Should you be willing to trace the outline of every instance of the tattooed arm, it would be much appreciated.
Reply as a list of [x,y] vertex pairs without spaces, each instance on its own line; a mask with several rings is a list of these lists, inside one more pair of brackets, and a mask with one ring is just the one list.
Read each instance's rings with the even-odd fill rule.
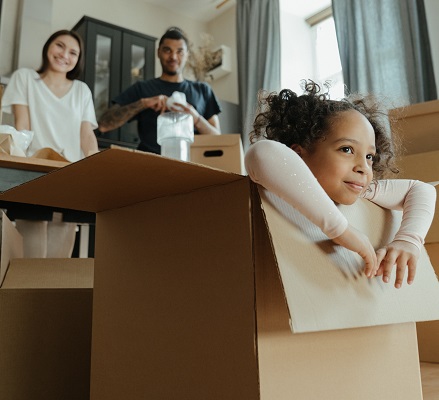
[[103,133],[116,129],[120,127],[144,109],[150,108],[157,112],[163,112],[166,108],[166,104],[167,96],[163,95],[159,95],[151,98],[143,98],[137,101],[127,105],[121,106],[119,104],[115,104],[104,113],[99,120],[99,131]]

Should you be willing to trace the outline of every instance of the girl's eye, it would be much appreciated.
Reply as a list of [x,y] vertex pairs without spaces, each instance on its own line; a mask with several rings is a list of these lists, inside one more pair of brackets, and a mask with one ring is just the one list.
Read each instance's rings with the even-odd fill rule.
[[373,162],[375,158],[375,155],[373,154],[368,154],[366,157],[366,159],[371,161]]
[[346,147],[341,147],[340,150],[341,151],[347,154],[353,154],[353,149],[350,147],[348,146],[344,146]]

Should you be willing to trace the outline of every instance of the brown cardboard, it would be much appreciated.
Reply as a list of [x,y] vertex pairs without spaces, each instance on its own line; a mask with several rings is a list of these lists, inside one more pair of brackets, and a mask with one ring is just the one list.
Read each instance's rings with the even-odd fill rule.
[[221,169],[226,171],[245,175],[244,159],[244,155],[241,138],[240,134],[224,134],[222,135],[195,135],[194,142],[191,146],[191,162],[209,166],[215,168]]
[[[430,321],[426,322],[421,322],[417,323],[417,329],[419,352],[420,360],[424,362],[432,362],[439,363],[439,321]],[[430,243],[425,245],[427,251],[437,276],[439,276],[439,243]]]
[[[400,171],[397,178],[411,179],[415,179],[431,183],[436,185],[436,190],[439,191],[439,164],[439,150],[437,151],[432,151],[424,153],[414,154],[401,157],[398,160],[398,167]],[[434,243],[439,242],[439,205],[435,208],[435,213],[432,225],[426,237],[425,242],[428,243]],[[439,192],[437,198],[439,201]]]
[[0,399],[32,400],[89,399],[90,378],[91,329],[92,309],[93,259],[13,259],[0,289]]
[[[269,228],[277,265],[279,270],[294,332],[305,332],[340,329],[435,319],[439,319],[439,286],[425,249],[422,249],[415,281],[411,286],[405,284],[398,290],[391,284],[384,284],[380,278],[369,280],[363,274],[363,263],[360,256],[340,246],[336,246],[315,226],[309,223],[307,219],[295,209],[275,195],[265,190],[260,190],[264,213]],[[400,224],[402,212],[386,211],[379,207],[371,207],[369,201],[360,198],[354,206],[343,206],[339,207],[353,227],[362,231],[368,236],[373,247],[377,249],[391,242]],[[392,270],[391,281],[395,280],[395,270]],[[354,311],[351,304],[355,304]]]
[[[309,270],[329,269],[319,280],[307,279],[303,297],[297,300],[286,270],[297,263],[288,259],[288,251],[279,250],[279,234],[287,228],[277,226],[276,213],[283,208],[273,210],[251,193],[252,183],[246,177],[150,154],[142,154],[113,149],[92,156],[0,195],[1,200],[27,201],[31,198],[35,203],[97,212],[91,381],[91,400],[162,398],[266,400],[340,398],[417,400],[422,398],[416,337],[413,321],[439,318],[435,297],[417,296],[407,312],[397,305],[412,296],[408,289],[398,290],[368,280],[359,271],[357,263],[349,266],[350,275],[345,277],[341,272],[347,260],[342,252],[335,258],[328,257],[332,250],[327,244],[311,243],[328,255],[319,258],[302,245],[309,237],[303,234],[300,241],[289,241],[288,246],[307,261]],[[400,217],[369,202],[359,202],[350,213],[350,221],[369,231],[385,226],[382,240],[391,232]],[[315,300],[306,295],[309,291],[331,303],[340,304],[339,291],[349,294],[336,325],[321,319],[321,315],[300,315]],[[409,290],[428,293],[439,288],[421,277]],[[432,274],[428,258],[422,257],[419,267]],[[380,222],[369,228],[369,214]],[[364,214],[364,208],[382,210]],[[394,316],[382,309],[387,307],[394,312]],[[367,285],[380,287],[366,291]],[[332,316],[337,315],[338,308],[330,311]],[[299,267],[294,277],[302,272]],[[349,324],[349,313],[354,317]]]
[[[416,179],[428,182],[436,182],[439,178],[439,150],[416,154],[412,154],[401,157],[398,161],[398,166],[400,169],[399,177],[409,179]],[[419,353],[420,360],[424,362],[439,362],[439,321],[430,321],[426,322],[417,322],[417,330]],[[437,205],[432,225],[425,239],[426,244],[425,246],[437,276],[439,273],[439,205]],[[439,186],[436,184],[437,194],[437,198],[439,201]]]
[[3,211],[0,212],[1,233],[0,240],[1,244],[0,263],[0,287],[1,287],[9,265],[11,259],[16,258],[23,258],[23,238],[9,219]]
[[439,150],[439,99],[431,101],[415,104],[395,109],[389,112],[392,121],[392,132],[401,138],[404,149],[407,154],[413,154],[427,152],[435,150]]
[[93,260],[89,259],[14,259],[11,264],[0,292],[0,370],[0,398],[17,399],[69,399],[88,398],[90,358],[92,287],[93,277]]
[[[283,294],[283,286],[276,268],[276,261],[270,247],[269,234],[267,230],[255,228],[256,287],[258,318],[258,352],[261,399],[277,399],[282,400],[293,399],[357,399],[361,400],[378,399],[421,399],[415,323],[396,324],[355,329],[347,329],[291,335],[290,313]],[[399,385],[392,384],[388,381],[389,375],[380,373],[381,369],[396,373],[401,373],[410,378]],[[253,215],[255,226],[265,226],[262,212],[256,209]]]

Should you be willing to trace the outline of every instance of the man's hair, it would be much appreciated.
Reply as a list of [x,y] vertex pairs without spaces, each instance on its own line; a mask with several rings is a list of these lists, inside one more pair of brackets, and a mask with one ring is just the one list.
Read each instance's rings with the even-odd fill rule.
[[180,28],[176,27],[169,27],[159,41],[159,47],[160,47],[165,39],[182,40],[186,41],[185,42],[187,47],[189,48],[189,42],[186,35]]

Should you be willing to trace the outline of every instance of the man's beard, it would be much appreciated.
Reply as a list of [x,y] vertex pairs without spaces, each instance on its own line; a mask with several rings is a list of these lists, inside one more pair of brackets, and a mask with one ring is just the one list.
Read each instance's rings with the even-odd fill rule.
[[178,70],[171,70],[167,69],[164,65],[162,68],[163,68],[163,72],[167,75],[174,76],[178,74]]

